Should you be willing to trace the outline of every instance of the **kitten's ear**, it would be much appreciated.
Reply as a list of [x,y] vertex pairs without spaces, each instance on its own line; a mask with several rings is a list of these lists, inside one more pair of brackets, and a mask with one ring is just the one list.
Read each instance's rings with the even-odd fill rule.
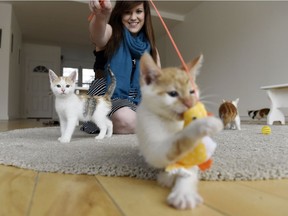
[[237,106],[239,102],[239,98],[238,98],[234,101],[234,102]]
[[140,60],[141,81],[142,82],[146,82],[144,83],[148,85],[150,84],[156,79],[159,74],[160,74],[161,70],[156,64],[151,56],[146,51],[142,56]]
[[49,70],[49,76],[50,82],[52,82],[57,79],[58,79],[58,77],[50,68]]
[[[187,63],[187,67],[194,80],[195,80],[197,75],[199,74],[201,66],[202,66],[203,60],[203,56],[202,54],[200,55],[191,61],[192,62]],[[183,66],[181,69],[185,70],[184,69]]]
[[227,101],[223,99],[222,98],[222,102],[225,103]]
[[72,72],[69,76],[69,77],[74,83],[76,81],[77,73],[76,69],[75,71]]

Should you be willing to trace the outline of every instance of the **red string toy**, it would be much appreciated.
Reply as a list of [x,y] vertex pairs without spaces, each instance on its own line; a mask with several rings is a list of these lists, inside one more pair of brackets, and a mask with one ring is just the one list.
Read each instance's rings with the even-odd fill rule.
[[[196,165],[203,171],[211,167],[212,163],[211,157],[216,147],[216,143],[209,137],[204,137],[202,141],[190,153],[175,163],[170,165],[166,167],[166,171],[170,172],[173,174],[187,174],[186,168],[192,167]],[[197,100],[196,105],[191,108],[184,113],[184,127],[188,125],[194,118],[202,118],[212,114],[207,112],[204,105],[204,104],[199,101],[198,94],[196,94]],[[160,13],[152,0],[150,0],[151,5],[153,6],[173,46],[181,62],[183,67],[189,76],[193,87],[197,91],[196,85],[190,74],[187,66],[173,38],[169,30]]]

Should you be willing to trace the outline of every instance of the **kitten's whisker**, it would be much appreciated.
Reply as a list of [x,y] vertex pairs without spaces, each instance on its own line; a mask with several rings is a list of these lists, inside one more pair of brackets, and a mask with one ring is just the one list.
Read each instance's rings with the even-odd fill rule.
[[205,104],[216,106],[218,107],[218,104],[215,102],[203,100],[200,100]]
[[219,96],[217,95],[204,95],[202,96],[201,94],[200,98],[201,102],[203,99],[212,98],[216,98]]

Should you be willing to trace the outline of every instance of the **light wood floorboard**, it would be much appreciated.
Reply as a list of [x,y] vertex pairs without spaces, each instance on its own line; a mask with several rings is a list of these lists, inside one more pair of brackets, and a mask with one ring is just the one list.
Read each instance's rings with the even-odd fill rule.
[[[275,195],[287,200],[288,202],[288,179],[284,180],[278,180],[260,181],[242,181],[238,183],[244,185],[248,187],[249,187],[271,194]],[[269,183],[269,184],[267,183],[268,181]]]
[[118,216],[122,215],[121,212],[109,196],[103,189],[94,176],[76,175],[69,175],[49,173],[40,173],[39,176],[37,186],[32,202],[32,207],[29,216],[50,215],[63,215],[76,216],[97,215]]
[[22,216],[27,214],[29,209],[35,185],[35,178],[37,175],[37,173],[29,170],[25,170],[7,166],[0,165],[0,216]]
[[[288,179],[279,180],[255,181],[217,182],[201,181],[199,185],[199,190],[204,199],[204,203],[195,209],[182,211],[173,209],[166,204],[166,198],[169,193],[169,189],[160,187],[155,181],[142,180],[125,177],[111,177],[80,175],[70,175],[51,173],[36,172],[8,166],[0,165],[0,216],[90,216],[122,215],[129,216],[152,216],[156,215],[175,216],[199,216],[267,216],[284,216],[288,215]],[[28,120],[0,121],[0,131],[4,131],[30,127],[42,127],[44,121]]]
[[160,187],[155,181],[143,180],[136,180],[128,177],[116,178],[97,176],[97,177],[103,186],[110,195],[118,204],[122,209],[126,216],[135,216],[133,215],[141,216],[157,216],[161,215],[170,216],[174,215],[189,216],[187,215],[200,216],[206,215],[213,216],[219,216],[223,214],[206,206],[205,204],[200,206],[192,211],[188,210],[181,211],[167,206],[166,199],[168,195],[170,190],[167,188]]
[[[208,205],[221,210],[223,212],[228,215],[239,216],[245,215],[246,216],[253,216],[257,215],[261,216],[288,215],[288,209],[287,200],[273,194],[265,192],[263,192],[261,188],[257,189],[244,185],[237,182],[201,182],[200,193],[205,197],[206,197],[205,201]],[[268,180],[266,184],[271,184]]]

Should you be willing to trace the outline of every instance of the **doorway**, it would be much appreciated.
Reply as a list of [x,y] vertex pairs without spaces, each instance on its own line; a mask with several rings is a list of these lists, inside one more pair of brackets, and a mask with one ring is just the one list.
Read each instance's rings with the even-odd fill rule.
[[50,90],[49,72],[49,68],[54,68],[52,62],[42,61],[29,60],[27,69],[26,78],[26,95],[25,99],[26,103],[26,118],[35,118],[39,119],[44,118],[53,118],[53,113],[54,105],[52,92]]

